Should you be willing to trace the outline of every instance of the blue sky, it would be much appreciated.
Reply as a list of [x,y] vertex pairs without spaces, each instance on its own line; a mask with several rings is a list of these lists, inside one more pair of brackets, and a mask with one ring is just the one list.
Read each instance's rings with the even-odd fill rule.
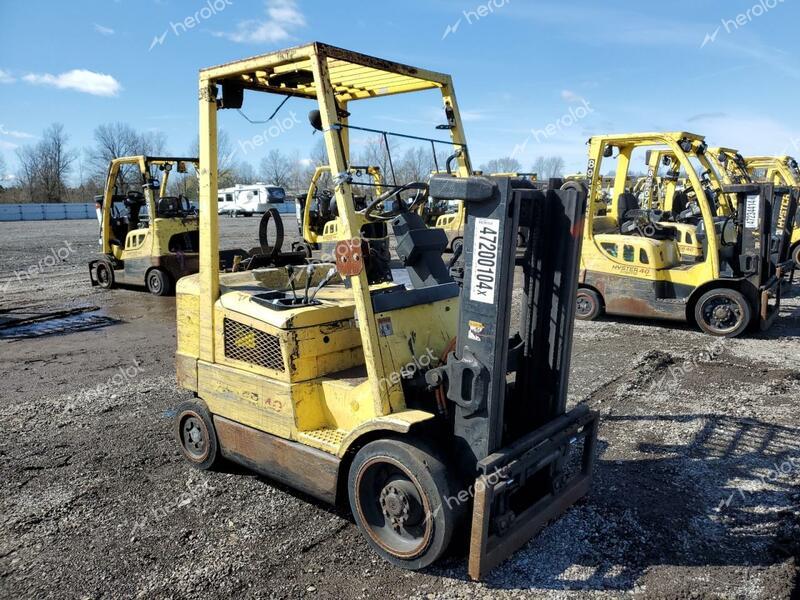
[[[712,144],[738,147],[749,154],[800,153],[800,68],[797,24],[800,20],[800,0],[676,0],[671,3],[507,0],[406,0],[399,2],[300,0],[216,0],[215,10],[202,9],[215,0],[85,0],[80,2],[0,0],[0,151],[13,172],[15,147],[32,142],[50,122],[63,122],[74,148],[90,147],[95,126],[121,120],[141,130],[163,130],[171,153],[187,153],[197,133],[197,71],[201,68],[316,40],[453,75],[474,163],[513,153],[528,169],[537,156],[561,155],[571,172],[584,169],[586,140],[593,134],[659,130],[689,130],[706,135]],[[436,96],[399,97],[358,105],[352,124],[436,136],[433,125],[442,121]],[[219,119],[242,158],[256,165],[273,146],[303,158],[316,141],[304,119],[310,103],[294,99],[282,109],[281,118],[295,116],[300,123],[256,149],[238,144],[265,130],[265,125],[251,125],[232,110]],[[253,119],[266,117],[278,102],[273,98],[249,98],[244,111]],[[187,29],[186,18],[198,19]]]

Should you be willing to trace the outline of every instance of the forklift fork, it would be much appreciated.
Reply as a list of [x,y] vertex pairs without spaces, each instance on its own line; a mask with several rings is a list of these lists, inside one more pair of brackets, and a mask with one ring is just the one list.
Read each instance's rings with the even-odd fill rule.
[[[581,405],[567,413],[566,404],[576,296],[586,196],[576,189],[539,191],[507,177],[433,178],[429,194],[436,200],[464,199],[467,218],[464,239],[464,274],[456,349],[438,376],[447,381],[447,397],[455,404],[454,435],[463,473],[475,475],[469,566],[469,576],[478,580],[537,533],[550,520],[555,518],[589,491],[597,437],[598,414]],[[522,297],[516,306],[512,300],[517,267],[522,267]],[[519,314],[519,330],[515,336],[509,336],[513,313]],[[520,228],[530,232],[522,249],[517,248]]]
[[[590,491],[597,437],[598,415],[581,406],[513,444],[479,462],[478,467],[481,473],[475,483],[475,494],[471,530],[468,572],[472,579],[479,580],[538,533],[548,522],[558,517]],[[531,505],[518,512],[513,509],[513,495],[524,491],[527,485],[535,483],[537,476],[546,470],[551,482],[550,490]],[[565,472],[560,464],[581,441],[582,445],[579,470],[571,475]]]

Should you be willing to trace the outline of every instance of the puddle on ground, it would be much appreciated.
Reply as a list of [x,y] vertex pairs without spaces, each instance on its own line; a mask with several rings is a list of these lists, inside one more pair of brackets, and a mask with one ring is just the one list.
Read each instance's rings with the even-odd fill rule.
[[45,313],[21,313],[17,315],[6,316],[0,323],[0,340],[8,340],[12,341],[56,335],[62,335],[84,331],[99,329],[120,323],[122,321],[106,316],[98,307],[86,307],[82,308]]

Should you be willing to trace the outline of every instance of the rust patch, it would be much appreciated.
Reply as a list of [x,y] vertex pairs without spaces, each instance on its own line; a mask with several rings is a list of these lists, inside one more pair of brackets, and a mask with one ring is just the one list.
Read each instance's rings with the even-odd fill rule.
[[335,247],[336,267],[339,274],[344,277],[350,277],[359,275],[364,270],[364,263],[363,256],[369,251],[366,243],[358,239],[338,241]]

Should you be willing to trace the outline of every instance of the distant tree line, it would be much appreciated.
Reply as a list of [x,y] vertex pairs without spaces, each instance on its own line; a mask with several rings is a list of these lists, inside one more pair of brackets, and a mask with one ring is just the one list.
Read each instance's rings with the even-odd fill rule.
[[[135,155],[168,155],[166,137],[162,132],[138,131],[126,123],[116,122],[99,125],[93,132],[93,145],[81,151],[69,147],[69,138],[62,124],[54,123],[42,132],[38,142],[15,149],[18,166],[13,177],[8,177],[7,161],[0,154],[0,203],[44,202],[90,202],[94,196],[102,193],[109,163],[116,158]],[[219,188],[262,182],[283,187],[291,194],[306,193],[316,167],[328,163],[322,139],[313,146],[306,157],[297,152],[288,153],[276,148],[270,149],[255,168],[248,160],[236,160],[236,150],[229,134],[223,130],[218,134],[218,184]],[[424,181],[436,170],[444,171],[449,148],[437,151],[436,157],[429,146],[401,148],[379,136],[361,140],[359,153],[350,162],[355,165],[380,167],[385,182],[402,184],[414,181]],[[565,163],[561,157],[541,157],[534,162],[531,169],[541,179],[563,176]],[[171,192],[197,199],[198,183],[195,173],[191,172],[184,175],[173,173],[170,179]],[[486,174],[524,171],[522,164],[515,158],[505,157],[491,160],[480,166],[480,170]],[[129,167],[121,172],[121,183],[137,185],[139,174]],[[187,154],[197,157],[199,145],[197,137]]]

